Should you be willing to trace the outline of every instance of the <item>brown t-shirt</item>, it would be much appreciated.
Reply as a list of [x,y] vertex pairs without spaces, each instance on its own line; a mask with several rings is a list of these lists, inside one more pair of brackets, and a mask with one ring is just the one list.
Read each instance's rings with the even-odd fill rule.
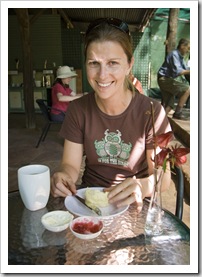
[[84,149],[86,156],[86,166],[83,178],[83,184],[87,186],[103,186],[107,187],[113,184],[119,183],[125,179],[134,175],[138,178],[142,178],[148,175],[147,171],[146,150],[153,148],[153,133],[151,113],[151,100],[153,103],[155,114],[155,131],[157,135],[171,130],[168,119],[160,103],[142,94],[136,94],[127,108],[122,114],[114,116],[107,115],[100,110],[96,103],[94,93],[90,93],[72,102],[68,110],[60,132],[61,136],[70,141],[84,145]]

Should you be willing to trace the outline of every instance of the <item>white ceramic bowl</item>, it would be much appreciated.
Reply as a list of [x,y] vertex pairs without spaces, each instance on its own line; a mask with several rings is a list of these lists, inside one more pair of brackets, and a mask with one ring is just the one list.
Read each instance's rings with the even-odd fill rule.
[[55,211],[49,212],[42,216],[41,221],[44,227],[48,230],[54,232],[59,232],[65,230],[69,225],[72,220],[73,220],[74,216],[70,213],[68,211],[64,211],[58,210],[59,211]]
[[72,233],[78,238],[86,240],[95,238],[100,235],[100,234],[102,231],[104,226],[102,221],[99,218],[95,217],[86,216],[83,216],[76,218],[71,222],[69,227]]

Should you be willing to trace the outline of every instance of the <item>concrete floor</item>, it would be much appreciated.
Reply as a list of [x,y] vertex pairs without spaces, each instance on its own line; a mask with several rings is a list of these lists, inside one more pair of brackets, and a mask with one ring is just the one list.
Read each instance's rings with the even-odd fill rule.
[[[63,148],[63,139],[59,136],[58,132],[60,128],[60,125],[56,125],[52,126],[44,143],[43,141],[38,148],[34,148],[37,142],[41,133],[41,129],[44,123],[43,118],[41,114],[36,114],[36,129],[25,129],[25,114],[9,114],[8,117],[8,192],[18,190],[17,177],[17,169],[22,166],[29,164],[33,164],[38,163],[48,165],[51,171],[51,174],[56,170],[62,156]],[[163,201],[163,207],[175,214],[176,192],[175,185],[172,180],[169,190],[163,193],[162,197]],[[184,203],[183,222],[188,226],[190,226],[190,212],[189,199],[185,194]],[[186,171],[189,171],[189,159],[187,165]],[[80,183],[81,177],[80,177],[78,183]],[[187,121],[186,126],[189,124]],[[81,174],[82,176],[82,169],[81,170]]]

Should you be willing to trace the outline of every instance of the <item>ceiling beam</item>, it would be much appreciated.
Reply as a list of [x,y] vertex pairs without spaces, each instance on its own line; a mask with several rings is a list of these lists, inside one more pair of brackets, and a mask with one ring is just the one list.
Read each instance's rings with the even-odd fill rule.
[[72,23],[69,18],[64,11],[64,9],[59,8],[57,9],[61,16],[65,21],[67,25],[67,28],[74,28],[74,27]]
[[144,32],[145,29],[148,25],[152,17],[157,9],[156,8],[154,9],[148,9],[145,14],[141,23],[139,31],[142,32]]
[[32,16],[30,20],[30,24],[32,24],[45,12],[46,8],[42,8],[44,9],[40,9],[39,12],[38,12],[34,15]]

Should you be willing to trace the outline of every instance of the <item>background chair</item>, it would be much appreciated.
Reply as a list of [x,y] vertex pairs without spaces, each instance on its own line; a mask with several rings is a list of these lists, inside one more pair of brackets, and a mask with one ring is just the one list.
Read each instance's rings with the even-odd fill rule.
[[45,124],[42,130],[41,136],[40,137],[36,145],[36,147],[37,149],[41,141],[44,141],[46,137],[51,125],[54,124],[62,124],[62,122],[58,122],[54,121],[51,120],[50,113],[51,107],[47,105],[47,100],[43,99],[36,99],[37,104],[38,104],[41,111],[43,115],[45,120]]
[[[174,183],[176,187],[176,199],[175,212],[175,216],[182,220],[183,213],[184,199],[184,175],[181,168],[174,166],[175,167],[171,169],[173,178],[172,178]],[[172,213],[166,209],[162,208],[167,211],[165,212]]]
[[177,191],[176,206],[175,215],[181,220],[182,220],[183,210],[183,206],[184,190],[184,178],[183,173],[181,168],[175,166],[175,171],[177,179]]

